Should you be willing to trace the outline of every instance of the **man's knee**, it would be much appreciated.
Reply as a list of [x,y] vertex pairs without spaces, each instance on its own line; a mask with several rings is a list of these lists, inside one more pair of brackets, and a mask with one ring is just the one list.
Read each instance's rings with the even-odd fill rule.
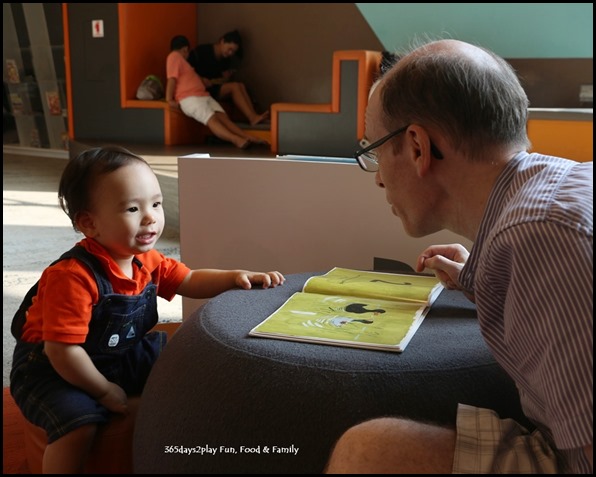
[[391,450],[396,449],[394,438],[399,437],[405,421],[395,418],[377,418],[357,424],[343,433],[332,450],[326,473],[358,473],[368,471],[370,464],[375,462],[382,461],[388,450],[388,445]]

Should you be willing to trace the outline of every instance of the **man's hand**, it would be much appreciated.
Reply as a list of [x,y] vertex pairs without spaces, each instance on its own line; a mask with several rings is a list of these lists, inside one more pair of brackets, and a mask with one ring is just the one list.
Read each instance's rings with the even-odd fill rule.
[[446,245],[434,245],[429,247],[422,252],[417,259],[416,270],[421,273],[425,268],[432,270],[436,276],[447,289],[454,289],[461,290],[462,288],[459,282],[459,276],[460,272],[468,258],[469,253],[461,244],[450,244]]

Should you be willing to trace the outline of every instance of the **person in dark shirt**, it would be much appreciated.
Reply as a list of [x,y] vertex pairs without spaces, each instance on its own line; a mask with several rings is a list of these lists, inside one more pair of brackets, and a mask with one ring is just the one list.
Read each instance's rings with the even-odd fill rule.
[[218,101],[230,98],[234,104],[248,120],[251,125],[255,125],[267,120],[269,116],[269,111],[258,114],[243,82],[230,81],[235,72],[234,67],[234,60],[242,59],[242,39],[237,29],[223,35],[216,43],[200,44],[191,51],[188,60],[202,80],[211,96]]

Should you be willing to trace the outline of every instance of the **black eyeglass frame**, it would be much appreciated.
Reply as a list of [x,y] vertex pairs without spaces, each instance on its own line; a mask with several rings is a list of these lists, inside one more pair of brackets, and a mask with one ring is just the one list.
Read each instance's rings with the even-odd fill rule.
[[[407,130],[410,125],[406,125],[390,133],[378,140],[362,149],[355,152],[354,157],[362,169],[367,172],[376,172],[378,169],[378,161],[376,158],[372,159],[363,159],[363,156],[382,145],[390,139],[399,134]],[[436,159],[442,160],[444,157],[438,148],[431,142],[431,152]],[[371,170],[366,167],[365,160],[373,163],[377,166],[375,170]]]

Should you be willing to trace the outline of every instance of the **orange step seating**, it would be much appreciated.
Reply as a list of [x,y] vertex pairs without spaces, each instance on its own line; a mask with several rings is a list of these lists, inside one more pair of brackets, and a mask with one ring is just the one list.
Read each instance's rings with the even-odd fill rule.
[[[209,128],[182,113],[179,109],[171,108],[164,99],[155,101],[130,99],[123,102],[123,108],[133,108],[162,109],[164,113],[164,145],[200,144],[205,142],[208,137],[213,135]],[[232,120],[240,127],[256,137],[270,142],[270,131],[268,127],[262,127],[258,126],[254,128],[243,122],[243,119],[232,104],[225,102],[221,102],[222,107],[224,108]]]
[[[364,115],[370,87],[378,75],[382,52],[362,50],[337,51],[333,54],[331,104],[278,103],[272,104],[270,130],[262,125],[252,128],[248,124],[240,125],[252,134],[271,143],[272,152],[280,154],[350,157],[364,135]],[[119,32],[121,108],[163,109],[163,140],[165,145],[198,144],[205,140],[210,131],[179,111],[171,108],[163,101],[143,101],[135,99],[137,87],[147,75],[153,74],[165,81],[165,60],[169,52],[169,42],[174,35],[184,35],[192,41],[197,38],[197,4],[129,3],[118,3]]]
[[271,110],[271,148],[274,153],[281,155],[298,155],[344,157],[351,157],[358,148],[360,140],[364,137],[365,121],[365,114],[370,88],[379,75],[382,53],[377,51],[361,50],[334,51],[332,66],[331,104],[279,103],[273,104]]
[[[253,128],[247,124],[242,126],[253,134],[271,143],[271,151],[282,156],[287,154],[323,156],[350,157],[364,135],[364,116],[370,89],[379,72],[382,52],[363,50],[334,51],[332,65],[331,103],[326,104],[278,103],[272,104],[270,130],[260,126]],[[165,60],[169,52],[169,42],[174,35],[186,35],[190,40],[197,38],[197,4],[154,4],[118,3],[121,107],[163,111],[163,141],[166,145],[189,144],[200,144],[212,133],[206,127],[187,117],[178,110],[170,108],[165,101],[144,101],[135,99],[137,87],[147,75],[153,74],[165,81]]]
[[[160,78],[165,88],[165,61],[169,52],[170,40],[177,35],[185,35],[192,43],[197,37],[197,15],[196,4],[132,3],[118,3],[119,32],[121,108],[163,109],[164,145],[199,144],[212,134],[207,127],[186,116],[179,110],[171,108],[164,100],[148,101],[135,99],[138,86],[147,75],[154,74]],[[238,123],[241,128],[249,130],[251,134],[270,142],[270,130],[260,126],[253,129],[247,124]],[[231,109],[231,105],[221,104],[235,122],[243,119]]]

